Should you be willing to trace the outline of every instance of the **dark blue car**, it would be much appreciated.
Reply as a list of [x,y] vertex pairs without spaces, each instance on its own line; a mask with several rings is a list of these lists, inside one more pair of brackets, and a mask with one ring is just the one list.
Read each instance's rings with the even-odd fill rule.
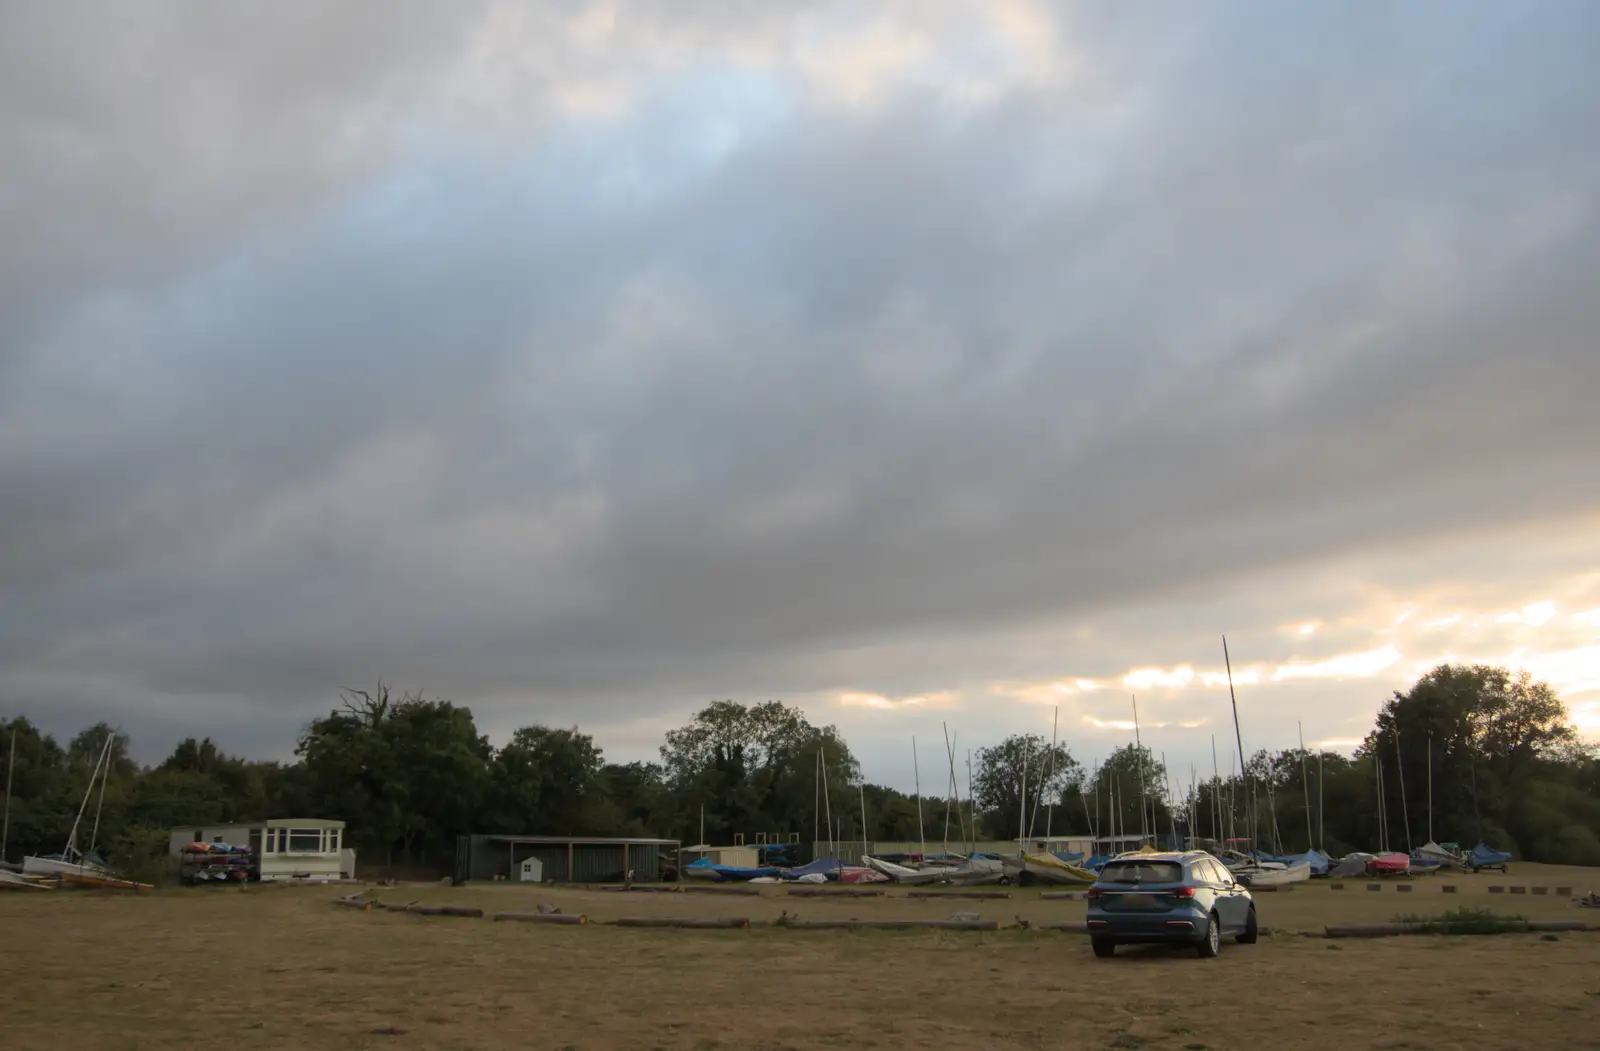
[[1233,937],[1242,945],[1257,941],[1258,929],[1254,903],[1249,891],[1235,880],[1223,864],[1207,852],[1126,853],[1106,863],[1088,894],[1087,927],[1096,956],[1112,957],[1118,944],[1161,943],[1193,946],[1201,957],[1216,957],[1223,937]]

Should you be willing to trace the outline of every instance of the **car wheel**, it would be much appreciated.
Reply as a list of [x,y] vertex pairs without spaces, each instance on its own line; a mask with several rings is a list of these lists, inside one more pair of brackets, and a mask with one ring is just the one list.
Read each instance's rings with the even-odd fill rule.
[[1237,944],[1255,944],[1259,937],[1257,916],[1253,905],[1248,912],[1245,928],[1236,938]]
[[1096,957],[1106,958],[1114,956],[1116,947],[1116,943],[1110,939],[1104,938],[1093,938],[1091,941],[1093,952]]
[[1196,947],[1197,955],[1202,958],[1213,958],[1218,955],[1220,946],[1220,934],[1221,926],[1219,918],[1213,911],[1208,918],[1207,925],[1202,939]]

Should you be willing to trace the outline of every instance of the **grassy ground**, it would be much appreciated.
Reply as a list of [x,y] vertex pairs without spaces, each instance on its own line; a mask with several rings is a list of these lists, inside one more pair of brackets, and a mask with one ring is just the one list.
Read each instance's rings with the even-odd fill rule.
[[[125,1051],[166,1047],[333,1048],[767,1049],[944,1047],[1223,1048],[1259,1040],[1280,1048],[1324,1048],[1353,1040],[1378,1048],[1589,1046],[1600,1009],[1599,935],[1409,938],[1357,943],[1277,936],[1252,947],[1227,946],[1215,962],[1161,949],[1126,950],[1112,961],[1095,960],[1082,936],[1035,933],[721,931],[655,931],[596,926],[543,927],[338,909],[328,901],[344,889],[195,888],[132,897],[65,892],[0,894],[0,1047]],[[490,885],[464,888],[406,887],[383,889],[381,897],[522,909],[544,901],[598,918],[632,915],[915,915],[936,918],[973,910],[988,918],[1078,919],[1082,903],[1045,902],[1024,891],[1005,901],[915,902],[899,897],[842,902],[787,898],[774,889],[757,898],[603,892]],[[1487,883],[1600,886],[1600,872],[1517,866],[1510,877],[1458,877],[1464,893],[1446,896],[1427,880],[1407,895],[1314,885],[1258,899],[1264,923],[1291,928],[1484,906],[1538,917],[1599,918],[1555,897],[1488,895]]]

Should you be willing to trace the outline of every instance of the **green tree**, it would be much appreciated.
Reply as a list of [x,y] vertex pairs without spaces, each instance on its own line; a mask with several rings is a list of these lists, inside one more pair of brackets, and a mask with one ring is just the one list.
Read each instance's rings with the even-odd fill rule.
[[[973,776],[973,795],[980,812],[980,823],[987,837],[995,839],[1016,839],[1020,818],[1028,834],[1042,834],[1044,826],[1042,810],[1047,804],[1059,805],[1068,788],[1082,780],[1083,770],[1063,744],[1053,746],[1040,735],[1011,735],[996,746],[978,749],[974,757]],[[1026,804],[1022,795],[1026,778]]]

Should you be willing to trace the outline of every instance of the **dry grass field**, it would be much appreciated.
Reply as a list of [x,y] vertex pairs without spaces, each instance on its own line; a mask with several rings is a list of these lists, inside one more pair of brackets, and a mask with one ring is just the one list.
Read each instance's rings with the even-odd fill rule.
[[[1365,1048],[1600,1047],[1600,934],[1393,938],[1363,942],[1275,935],[1252,947],[1227,945],[1215,962],[1163,949],[1128,950],[1109,962],[1095,959],[1082,935],[1016,931],[998,933],[750,930],[664,932],[597,925],[553,927],[339,909],[328,903],[342,888],[216,888],[127,896],[69,892],[0,894],[0,1048],[127,1051],[158,1048],[633,1049],[986,1048],[1226,1048],[1260,1041],[1281,1049],[1330,1047],[1358,1040]],[[541,901],[603,921],[624,915],[777,916],[947,916],[953,911],[1053,922],[1081,919],[1083,903],[1046,901],[1025,889],[1002,901],[822,900],[789,898],[777,887],[757,897],[638,893],[487,885],[462,888],[411,886],[373,892],[380,898],[528,910]],[[1531,917],[1600,919],[1563,898],[1487,894],[1489,883],[1600,889],[1600,872],[1519,865],[1510,874],[1453,877],[1463,892],[1444,896],[1437,878],[1417,881],[1409,894],[1314,884],[1258,898],[1263,923],[1286,930],[1478,906]]]

